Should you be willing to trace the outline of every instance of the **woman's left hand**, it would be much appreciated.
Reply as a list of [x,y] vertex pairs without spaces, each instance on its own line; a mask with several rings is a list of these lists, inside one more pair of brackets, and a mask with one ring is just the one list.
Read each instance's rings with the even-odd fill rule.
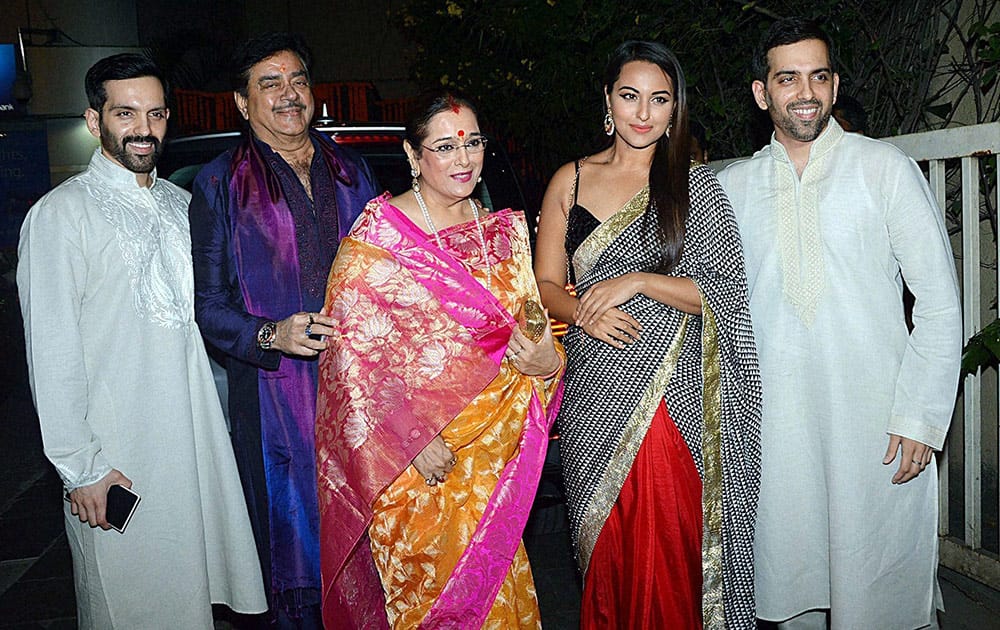
[[599,282],[586,291],[583,296],[579,298],[579,303],[574,316],[574,323],[578,326],[583,327],[594,323],[608,310],[623,304],[640,292],[640,275],[633,273],[629,273],[611,279]]
[[456,457],[447,445],[442,437],[438,434],[411,462],[417,472],[425,479],[427,486],[433,486],[439,483],[443,483],[456,464]]
[[546,327],[541,338],[537,344],[524,335],[519,326],[515,328],[508,343],[505,356],[518,371],[529,376],[538,376],[551,374],[560,368],[562,359],[556,350],[551,329],[551,322],[548,318],[548,311],[546,310]]

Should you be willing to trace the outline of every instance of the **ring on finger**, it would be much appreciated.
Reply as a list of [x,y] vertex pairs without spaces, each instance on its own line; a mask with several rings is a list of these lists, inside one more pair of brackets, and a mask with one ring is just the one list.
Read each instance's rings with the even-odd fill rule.
[[911,460],[912,463],[922,467],[924,466],[923,462],[916,460]]
[[[306,326],[304,330],[304,334],[308,337],[312,334],[312,326],[313,322],[311,321]],[[311,320],[311,316],[310,319]]]
[[308,313],[308,323],[310,326],[315,323],[314,320],[313,314],[312,313]]
[[437,482],[435,478],[432,476],[433,477],[429,477],[425,478],[425,481],[428,486],[434,486]]

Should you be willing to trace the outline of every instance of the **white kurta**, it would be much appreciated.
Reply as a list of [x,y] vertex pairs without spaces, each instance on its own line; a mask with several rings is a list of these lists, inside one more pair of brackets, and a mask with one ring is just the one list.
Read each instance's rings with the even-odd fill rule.
[[[780,621],[812,608],[830,608],[832,629],[913,629],[927,624],[940,598],[937,588],[937,471],[933,463],[917,478],[901,486],[889,483],[900,462],[882,465],[890,431],[941,449],[955,402],[962,338],[961,316],[954,260],[942,216],[917,165],[894,146],[855,134],[845,134],[833,119],[812,146],[809,162],[799,179],[782,145],[774,140],[750,159],[732,165],[719,175],[736,211],[745,253],[754,331],[758,344],[763,386],[762,475],[755,549],[757,616]],[[908,335],[902,303],[903,277],[916,298],[912,333]]]
[[223,603],[240,612],[266,611],[261,574],[237,470],[205,350],[193,316],[193,281],[187,211],[189,194],[165,180],[156,180],[151,188],[139,187],[133,174],[96,151],[87,170],[52,190],[31,209],[21,230],[17,279],[25,327],[29,373],[46,453],[69,489],[97,482],[114,467],[128,477],[142,498],[125,534],[88,527],[65,508],[65,522],[73,557],[79,620],[81,628],[212,628],[211,602]]

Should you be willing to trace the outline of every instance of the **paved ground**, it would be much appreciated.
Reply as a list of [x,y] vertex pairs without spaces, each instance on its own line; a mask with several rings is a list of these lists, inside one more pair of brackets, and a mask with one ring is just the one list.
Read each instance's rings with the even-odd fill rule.
[[[72,568],[62,521],[61,483],[43,457],[40,436],[25,375],[23,349],[13,321],[0,321],[0,347],[5,347],[5,360],[0,361],[0,627],[30,629],[76,629]],[[578,627],[579,581],[572,559],[564,506],[553,498],[558,494],[555,487],[547,482],[541,489],[542,496],[526,530],[525,541],[535,578],[545,630],[568,630]],[[1000,593],[943,568],[940,575],[947,610],[942,619],[942,627],[951,630],[977,630],[1000,627]],[[217,628],[246,627],[246,623],[219,610]],[[12,296],[0,277],[0,305]]]

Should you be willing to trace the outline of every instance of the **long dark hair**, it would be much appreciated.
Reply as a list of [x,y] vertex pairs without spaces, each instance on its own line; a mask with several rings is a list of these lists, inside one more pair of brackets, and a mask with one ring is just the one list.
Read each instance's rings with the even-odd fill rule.
[[626,41],[612,53],[604,75],[604,89],[609,96],[625,64],[634,61],[642,61],[655,64],[670,78],[673,85],[674,112],[668,137],[663,135],[657,140],[654,155],[649,172],[650,204],[655,211],[661,246],[661,263],[657,271],[666,272],[673,268],[681,258],[685,233],[685,224],[690,206],[689,186],[690,150],[689,115],[686,100],[686,85],[682,69],[675,55],[663,45],[656,42],[640,41]]

